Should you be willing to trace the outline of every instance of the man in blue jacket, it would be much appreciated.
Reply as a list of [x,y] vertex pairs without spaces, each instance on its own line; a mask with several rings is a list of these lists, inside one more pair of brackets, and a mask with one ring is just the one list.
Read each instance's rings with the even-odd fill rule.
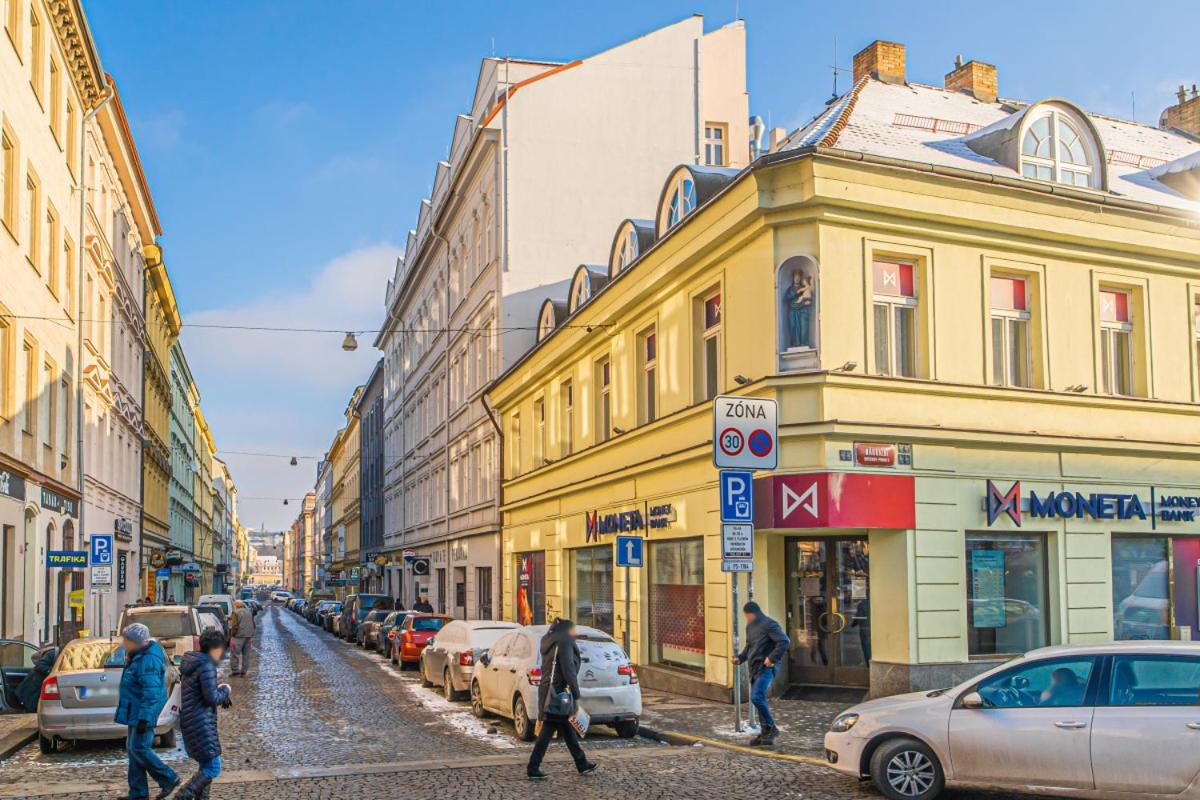
[[133,623],[121,632],[126,655],[126,661],[120,684],[118,705],[114,720],[119,724],[128,726],[127,747],[129,793],[120,800],[146,800],[150,797],[147,778],[149,772],[161,789],[155,800],[165,800],[180,783],[177,773],[160,760],[152,748],[157,720],[168,699],[166,685],[166,657],[161,645],[151,638],[149,629],[143,624]]
[[762,732],[749,743],[753,746],[769,746],[774,745],[778,730],[767,703],[767,693],[775,675],[777,666],[786,656],[790,645],[790,640],[778,622],[764,614],[757,602],[751,601],[744,605],[743,610],[747,623],[745,648],[732,659],[735,665],[747,662],[751,681],[751,701],[759,713]]

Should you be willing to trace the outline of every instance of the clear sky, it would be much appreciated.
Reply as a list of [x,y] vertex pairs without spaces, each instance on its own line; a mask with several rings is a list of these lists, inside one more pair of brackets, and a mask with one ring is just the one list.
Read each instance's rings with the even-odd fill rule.
[[[907,44],[909,80],[939,84],[957,54],[997,64],[1001,96],[1024,99],[1064,95],[1091,111],[1123,116],[1154,124],[1179,83],[1200,82],[1195,38],[1196,0],[1079,0],[954,3],[922,0],[842,3],[774,0],[447,2],[273,0],[91,0],[85,3],[105,67],[117,79],[162,222],[167,262],[185,321],[369,329],[381,321],[385,285],[421,200],[430,190],[435,162],[446,156],[455,115],[467,110],[481,58],[491,54],[561,60],[584,57],[696,12],[712,29],[741,15],[747,22],[750,110],[789,130],[817,113],[831,93],[835,43],[838,65],[848,69],[853,53],[877,37]],[[364,336],[355,355],[343,353],[338,335],[215,332],[192,328],[183,339],[219,449],[321,456],[337,428],[352,388],[365,379],[377,356]],[[295,518],[297,498],[313,486],[316,462],[229,455],[245,525],[283,528]]]

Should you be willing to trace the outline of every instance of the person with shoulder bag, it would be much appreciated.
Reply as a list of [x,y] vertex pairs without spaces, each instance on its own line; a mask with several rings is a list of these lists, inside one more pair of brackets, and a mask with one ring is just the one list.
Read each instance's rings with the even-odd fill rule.
[[576,643],[576,627],[572,621],[559,618],[552,623],[541,644],[541,680],[538,687],[537,718],[539,722],[538,735],[527,766],[527,777],[531,780],[543,780],[547,777],[539,768],[555,732],[564,741],[574,760],[577,771],[583,776],[596,771],[597,765],[588,761],[580,743],[579,736],[572,722],[572,718],[576,712],[580,695],[577,677],[582,656]]

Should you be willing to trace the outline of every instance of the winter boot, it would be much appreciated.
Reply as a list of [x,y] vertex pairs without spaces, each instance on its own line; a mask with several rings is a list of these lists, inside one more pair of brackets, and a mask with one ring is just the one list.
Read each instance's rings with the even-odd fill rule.
[[776,737],[778,733],[778,729],[773,726],[764,726],[760,744],[760,746],[767,747],[773,747],[776,741]]
[[759,746],[763,743],[763,738],[766,728],[760,729],[760,733],[753,737],[747,745],[752,747]]
[[174,800],[200,800],[210,784],[211,780],[201,772],[196,772],[189,780],[179,791]]

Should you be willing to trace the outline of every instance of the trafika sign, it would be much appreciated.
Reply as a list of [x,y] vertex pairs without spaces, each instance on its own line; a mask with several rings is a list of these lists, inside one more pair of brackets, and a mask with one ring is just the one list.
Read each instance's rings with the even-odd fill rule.
[[778,462],[778,419],[777,404],[775,400],[734,396],[717,396],[714,400],[714,431],[713,448],[714,464],[719,468],[737,468],[761,470],[775,469]]

